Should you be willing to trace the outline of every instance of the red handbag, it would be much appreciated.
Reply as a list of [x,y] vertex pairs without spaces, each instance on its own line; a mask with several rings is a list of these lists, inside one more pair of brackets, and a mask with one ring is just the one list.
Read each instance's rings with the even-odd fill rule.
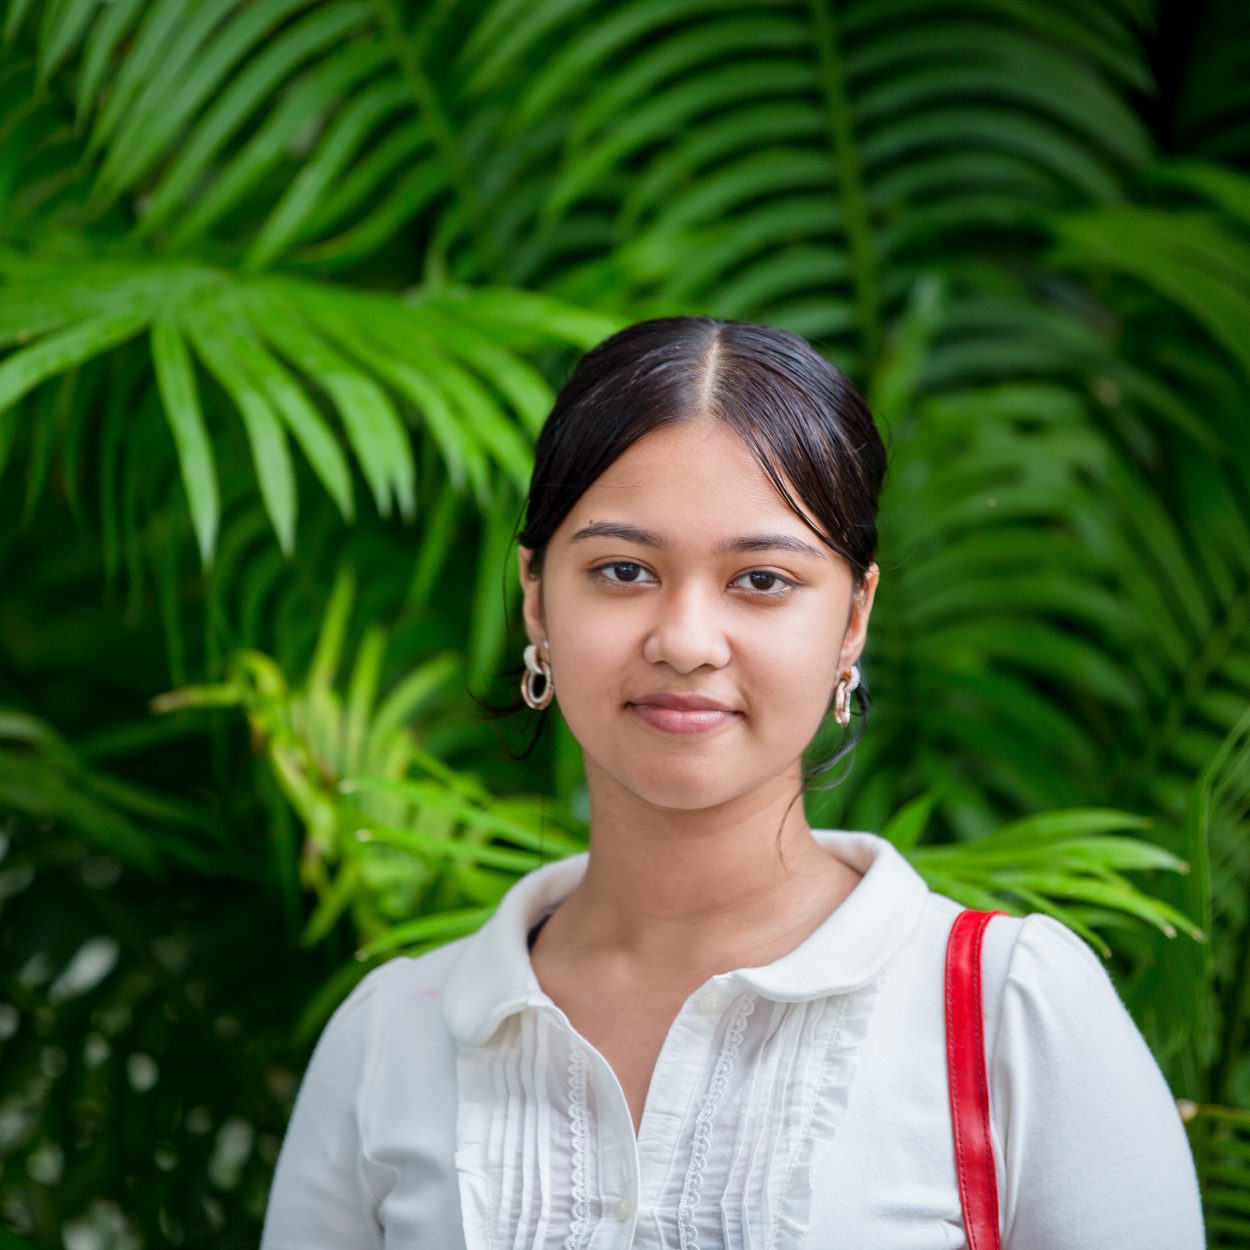
[[985,927],[992,916],[1006,912],[965,909],[956,917],[949,936],[945,970],[945,1007],[948,1071],[957,1174],[968,1250],[1000,1250],[997,1182],[990,1130],[989,1097],[983,1026],[981,951]]

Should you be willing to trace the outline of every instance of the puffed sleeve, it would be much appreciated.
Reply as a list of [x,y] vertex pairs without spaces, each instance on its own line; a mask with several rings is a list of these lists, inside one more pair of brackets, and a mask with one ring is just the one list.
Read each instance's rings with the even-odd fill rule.
[[1202,1250],[1204,1240],[1198,1183],[1182,1121],[1164,1076],[1095,952],[1079,937],[1049,916],[1029,915],[1018,929],[1003,988],[998,1032],[990,1065],[991,1099],[1005,1114],[995,1114],[1004,1155],[999,1164],[1006,1250]]
[[323,1031],[303,1079],[279,1157],[266,1214],[260,1250],[380,1250],[384,1241],[376,1214],[378,1181],[362,1145],[359,1110],[369,1074],[372,1007],[385,966],[368,975],[339,1007]]

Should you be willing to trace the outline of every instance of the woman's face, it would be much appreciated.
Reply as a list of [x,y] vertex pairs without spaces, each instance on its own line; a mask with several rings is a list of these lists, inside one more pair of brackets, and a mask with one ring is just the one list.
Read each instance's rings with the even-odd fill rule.
[[[861,653],[879,570],[873,565],[860,598],[852,600],[850,569],[785,504],[745,443],[732,430],[708,418],[668,425],[637,442],[591,485],[549,541],[540,584],[527,577],[531,551],[520,549],[527,633],[550,662],[556,702],[585,755],[592,802],[608,800],[614,786],[657,808],[692,810],[721,805],[787,777],[799,782],[802,753],[827,713],[836,682]],[[656,701],[710,700],[721,709],[664,708]]]

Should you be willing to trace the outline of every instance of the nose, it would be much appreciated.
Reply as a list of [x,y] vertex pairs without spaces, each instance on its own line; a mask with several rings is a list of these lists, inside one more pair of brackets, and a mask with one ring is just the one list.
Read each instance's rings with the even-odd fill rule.
[[644,659],[653,664],[666,663],[678,673],[693,672],[704,666],[723,668],[730,660],[730,645],[723,615],[725,609],[719,588],[705,585],[691,579],[656,596],[656,614],[647,633],[643,648]]

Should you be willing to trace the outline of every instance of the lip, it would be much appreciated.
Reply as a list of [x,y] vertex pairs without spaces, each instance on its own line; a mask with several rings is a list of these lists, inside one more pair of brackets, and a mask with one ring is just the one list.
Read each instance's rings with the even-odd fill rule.
[[647,725],[662,732],[680,735],[700,734],[715,730],[738,718],[740,713],[724,704],[712,699],[700,696],[671,694],[656,694],[628,704],[627,707]]
[[657,693],[633,701],[633,706],[646,706],[663,708],[681,711],[716,711],[731,712],[735,710],[725,704],[706,697],[673,693]]

